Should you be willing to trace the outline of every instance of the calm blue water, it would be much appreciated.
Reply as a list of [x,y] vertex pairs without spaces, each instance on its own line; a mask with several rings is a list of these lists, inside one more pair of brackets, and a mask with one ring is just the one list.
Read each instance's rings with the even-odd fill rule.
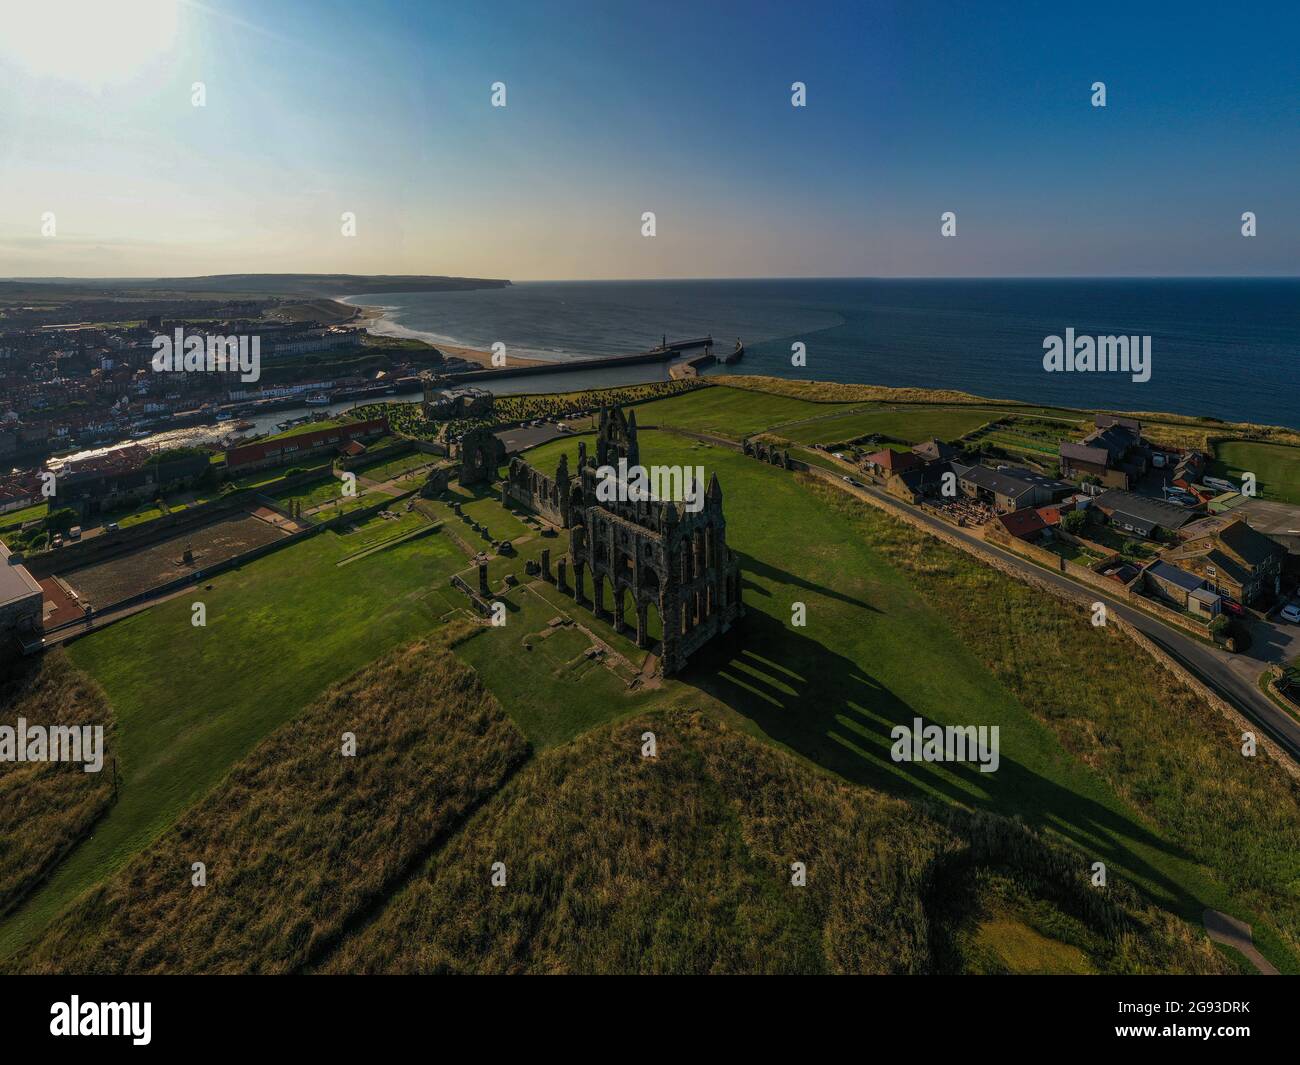
[[[480,348],[502,340],[513,355],[560,360],[629,353],[656,346],[664,333],[671,339],[711,334],[726,347],[742,337],[747,355],[731,372],[901,386],[953,388],[985,396],[1084,407],[1173,412],[1300,427],[1300,283],[1300,279],[966,280],[787,280],[519,283],[505,289],[472,292],[358,295],[347,302],[389,308],[380,330]],[[1141,384],[1119,373],[1047,373],[1042,369],[1043,339],[1073,326],[1077,335],[1151,335],[1152,379]],[[498,383],[499,391],[536,391],[662,378],[667,371],[650,366]],[[807,367],[790,366],[790,345],[799,340],[807,346]]]

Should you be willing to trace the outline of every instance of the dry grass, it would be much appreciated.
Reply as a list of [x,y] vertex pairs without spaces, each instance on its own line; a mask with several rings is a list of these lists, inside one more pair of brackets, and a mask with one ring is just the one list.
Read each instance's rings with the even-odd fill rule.
[[706,379],[711,383],[736,388],[790,397],[811,402],[879,402],[1005,405],[1012,407],[1020,405],[1016,400],[989,400],[956,390],[937,390],[809,380],[797,380],[756,375],[713,375]]
[[[671,711],[605,727],[542,754],[513,780],[368,926],[345,939],[323,967],[326,972],[475,973],[913,973],[964,969],[961,929],[982,915],[966,906],[971,870],[996,869],[1058,924],[1049,926],[1025,913],[1043,935],[1061,931],[1103,971],[1221,971],[1222,964],[1202,934],[1145,906],[1124,888],[1102,894],[1086,886],[1082,856],[1051,845],[1010,820],[952,809],[933,811],[831,778],[698,712]],[[649,728],[658,736],[658,758],[641,758],[642,733]],[[790,865],[807,863],[807,887],[792,887]],[[490,886],[494,862],[506,863],[506,886]]]
[[[233,769],[221,785],[112,879],[85,894],[11,964],[18,971],[100,973],[283,973],[300,968],[341,933],[345,925],[383,897],[417,861],[441,841],[528,756],[526,743],[470,670],[444,649],[419,642],[388,655],[326,692],[302,717],[279,728]],[[206,863],[207,887],[191,886],[191,862]],[[356,757],[340,754],[343,732],[356,734]]]
[[101,772],[86,773],[81,764],[0,762],[0,915],[11,911],[91,828],[113,800],[113,769],[110,762],[113,714],[101,689],[85,674],[73,667],[61,648],[36,658],[16,660],[0,673],[0,723],[13,727],[20,716],[30,725],[103,725],[105,761]]

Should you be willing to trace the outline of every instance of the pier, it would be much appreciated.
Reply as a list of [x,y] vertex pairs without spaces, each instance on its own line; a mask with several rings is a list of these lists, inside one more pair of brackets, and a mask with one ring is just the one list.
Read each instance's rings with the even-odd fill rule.
[[[438,375],[435,379],[438,384],[451,385],[462,382],[559,373],[670,361],[688,352],[712,347],[714,339],[710,336],[670,342],[666,341],[656,348],[633,354],[529,365],[512,368],[508,366],[504,367]],[[711,355],[698,357],[712,359]]]

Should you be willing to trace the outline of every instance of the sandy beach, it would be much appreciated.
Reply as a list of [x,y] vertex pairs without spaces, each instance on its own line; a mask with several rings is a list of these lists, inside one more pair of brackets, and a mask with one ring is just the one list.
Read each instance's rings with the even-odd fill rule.
[[[378,324],[384,319],[385,311],[383,307],[340,304],[341,307],[351,308],[355,313],[347,324],[363,327],[371,336],[401,336],[389,328],[377,328]],[[425,341],[444,355],[463,359],[477,364],[486,369],[501,368],[493,366],[491,351],[445,343]],[[519,367],[541,364],[543,360],[512,356],[507,352],[507,367]]]

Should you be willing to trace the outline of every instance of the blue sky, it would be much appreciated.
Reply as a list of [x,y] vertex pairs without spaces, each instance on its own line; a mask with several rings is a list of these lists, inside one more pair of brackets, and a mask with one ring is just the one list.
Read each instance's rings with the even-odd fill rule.
[[[1291,5],[807,3],[432,3],[234,0],[48,0],[14,5],[0,53],[0,274],[117,276],[284,270],[447,273],[524,279],[744,276],[1014,276],[1300,274],[1300,65],[1292,55],[1300,19]],[[957,237],[939,237],[941,212],[957,212]],[[808,107],[790,107],[791,82],[807,83]],[[1260,235],[1242,238],[1240,215],[1255,211]],[[1091,107],[1091,84],[1106,82],[1107,108]],[[641,237],[641,212],[656,212],[657,236]],[[505,81],[507,107],[490,107],[490,86]],[[356,213],[357,237],[340,235],[341,212]],[[193,82],[206,84],[206,107],[191,106]],[[54,212],[57,236],[41,236],[43,214]]]

